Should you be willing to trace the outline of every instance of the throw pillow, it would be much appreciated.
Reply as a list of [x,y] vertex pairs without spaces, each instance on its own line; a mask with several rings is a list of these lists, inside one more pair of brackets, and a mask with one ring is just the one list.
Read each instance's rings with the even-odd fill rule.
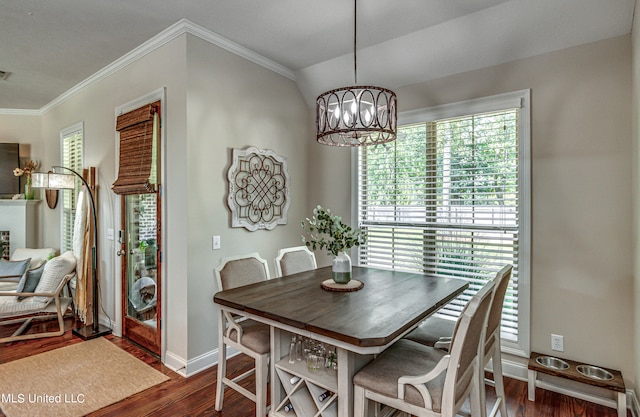
[[[23,276],[20,281],[16,290],[16,292],[21,293],[34,293],[41,278],[42,274],[44,270],[44,263],[36,268],[28,269]],[[21,301],[28,296],[18,296],[16,300]]]
[[6,278],[9,277],[20,277],[24,274],[30,263],[31,259],[29,258],[24,260],[16,261],[8,261],[4,259],[0,259],[0,277]]
[[[34,292],[39,293],[52,293],[61,283],[65,276],[73,272],[76,266],[76,259],[72,251],[68,251],[61,255],[53,258],[51,260],[44,264],[44,269],[39,282]],[[46,302],[51,300],[51,297],[41,296],[34,297],[34,301],[39,302]]]

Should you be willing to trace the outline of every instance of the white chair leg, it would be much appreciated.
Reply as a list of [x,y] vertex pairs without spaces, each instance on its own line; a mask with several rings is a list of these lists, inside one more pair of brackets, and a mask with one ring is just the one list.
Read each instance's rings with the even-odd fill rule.
[[368,400],[365,396],[365,392],[364,388],[356,385],[353,392],[354,394],[354,413],[353,417],[368,417]]
[[481,406],[482,403],[481,398],[481,392],[484,391],[480,388],[485,384],[480,384],[480,373],[477,369],[481,367],[477,365],[474,371],[473,379],[471,384],[470,399],[471,416],[484,416],[486,413],[486,409],[483,413]]
[[484,373],[484,366],[480,366],[478,374],[478,385],[479,399],[480,417],[487,417],[486,404],[486,391]]
[[500,413],[501,417],[508,417],[506,405],[506,399],[503,376],[500,350],[498,345],[494,351],[492,359],[493,365],[493,376],[495,384],[495,388],[497,401],[500,401]]
[[217,375],[216,394],[215,411],[222,411],[225,384],[224,386],[223,380],[226,374],[226,346],[219,351],[218,370]]

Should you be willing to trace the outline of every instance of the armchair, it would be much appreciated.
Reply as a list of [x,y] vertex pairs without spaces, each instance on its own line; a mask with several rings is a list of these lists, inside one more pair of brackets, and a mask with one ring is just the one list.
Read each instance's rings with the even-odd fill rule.
[[[10,336],[0,338],[0,343],[45,337],[58,336],[64,334],[64,314],[72,303],[72,299],[62,295],[64,287],[75,274],[76,259],[71,251],[66,253],[51,260],[44,265],[41,278],[33,292],[0,291],[0,326],[21,323],[18,329]],[[27,334],[22,334],[34,320],[46,320],[57,317],[58,325],[58,330]]]

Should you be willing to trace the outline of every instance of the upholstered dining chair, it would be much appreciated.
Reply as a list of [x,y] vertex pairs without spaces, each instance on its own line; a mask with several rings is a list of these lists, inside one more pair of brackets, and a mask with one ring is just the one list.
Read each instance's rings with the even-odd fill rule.
[[[225,311],[220,317],[218,334],[224,345],[219,354],[215,409],[221,412],[223,405],[224,391],[225,387],[231,388],[256,403],[256,417],[265,417],[267,410],[266,404],[267,394],[268,362],[270,347],[270,328],[266,325]],[[257,252],[238,256],[223,258],[219,266],[214,268],[219,290],[226,290],[270,279],[267,261],[261,258]],[[234,378],[228,378],[226,374],[226,366],[227,346],[232,347],[254,359],[255,363],[254,368]],[[255,372],[255,394],[239,384],[240,381]]]
[[391,407],[414,416],[423,417],[454,417],[469,396],[472,416],[480,415],[480,365],[487,318],[493,292],[494,283],[490,281],[468,302],[462,312],[453,337],[450,353],[405,339],[401,339],[367,365],[354,376],[354,417],[368,417],[369,400]]
[[298,246],[280,249],[277,256],[274,260],[276,275],[280,277],[281,276],[293,274],[300,272],[316,269],[317,265],[315,255],[305,246]]
[[[493,280],[495,289],[488,317],[484,349],[484,358],[481,369],[485,367],[492,358],[493,380],[484,378],[484,372],[480,372],[481,380],[495,386],[497,400],[489,415],[493,417],[500,411],[501,417],[507,417],[506,402],[502,369],[500,341],[500,328],[502,308],[511,277],[513,265],[506,265],[498,271]],[[414,331],[408,334],[405,338],[428,346],[433,346],[447,350],[449,349],[453,332],[456,325],[454,321],[435,317],[431,317],[424,322]],[[484,384],[481,385],[482,416],[486,415]]]

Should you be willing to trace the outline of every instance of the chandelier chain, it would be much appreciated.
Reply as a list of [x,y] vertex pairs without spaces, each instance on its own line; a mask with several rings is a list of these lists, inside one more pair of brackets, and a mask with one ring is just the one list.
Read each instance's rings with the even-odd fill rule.
[[358,84],[357,73],[357,0],[354,0],[354,80],[356,86]]

